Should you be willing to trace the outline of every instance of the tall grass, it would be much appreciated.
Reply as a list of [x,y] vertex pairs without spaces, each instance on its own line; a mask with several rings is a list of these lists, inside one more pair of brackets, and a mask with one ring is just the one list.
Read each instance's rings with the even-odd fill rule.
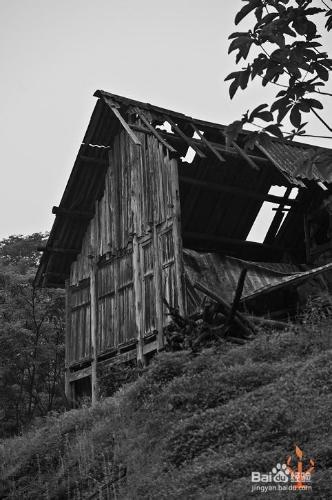
[[[262,498],[261,493],[251,491],[251,471],[269,472],[277,463],[283,463],[296,444],[318,464],[313,476],[313,492],[311,498],[332,499],[332,436],[331,419],[332,403],[331,322],[326,318],[313,319],[308,316],[304,325],[281,333],[261,331],[256,339],[242,346],[221,344],[195,355],[185,352],[159,354],[146,372],[135,382],[124,387],[112,398],[104,399],[96,409],[86,408],[48,417],[45,422],[22,436],[2,442],[0,453],[2,481],[2,499],[74,499],[97,498],[134,499],[233,499]],[[269,500],[280,496],[269,493]]]

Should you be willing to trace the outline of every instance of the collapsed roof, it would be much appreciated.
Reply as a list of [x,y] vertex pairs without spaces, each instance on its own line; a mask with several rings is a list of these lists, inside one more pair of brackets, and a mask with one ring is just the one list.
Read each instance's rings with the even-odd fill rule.
[[[36,284],[40,286],[64,286],[65,279],[69,277],[70,267],[80,250],[83,237],[94,212],[95,202],[103,195],[105,174],[108,167],[108,151],[112,146],[115,135],[124,128],[135,143],[139,145],[136,130],[155,135],[168,151],[179,158],[179,174],[183,239],[185,247],[199,249],[204,248],[207,241],[219,242],[226,253],[250,260],[270,260],[279,261],[286,248],[294,259],[300,262],[303,257],[303,209],[310,196],[322,193],[321,185],[327,189],[332,179],[330,173],[314,168],[309,171],[300,167],[311,153],[323,149],[305,144],[272,139],[271,144],[262,146],[258,145],[249,153],[243,149],[244,136],[227,148],[224,134],[226,126],[192,118],[183,114],[98,90],[95,94],[98,99],[59,206],[52,209],[56,216],[36,277]],[[245,241],[264,202],[277,203],[274,219],[263,244]],[[270,194],[272,184],[287,187],[284,198]],[[289,199],[291,187],[301,188],[296,199]],[[195,154],[189,162],[185,159],[190,150]],[[286,212],[287,217],[280,228]]]

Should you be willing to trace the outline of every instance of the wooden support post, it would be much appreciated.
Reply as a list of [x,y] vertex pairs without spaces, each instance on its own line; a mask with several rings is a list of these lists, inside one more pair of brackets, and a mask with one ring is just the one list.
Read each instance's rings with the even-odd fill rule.
[[285,206],[287,205],[288,199],[292,189],[291,187],[287,187],[287,188],[282,201],[281,201],[279,206],[275,210],[275,214],[272,221],[264,240],[264,243],[268,244],[272,244],[275,237],[283,220],[285,211]]
[[184,275],[183,254],[182,245],[181,224],[180,201],[179,187],[178,168],[177,160],[174,158],[169,160],[169,156],[167,153],[168,160],[170,163],[170,172],[173,208],[173,223],[172,228],[173,232],[174,254],[176,283],[178,294],[178,306],[180,315],[185,315],[184,298]]
[[141,148],[135,148],[132,146],[130,147],[132,171],[131,180],[132,186],[131,207],[133,219],[133,227],[134,231],[133,238],[133,279],[134,289],[136,334],[137,342],[137,363],[145,365],[145,359],[143,351],[143,341],[142,330],[143,326],[142,305],[142,281],[140,259],[140,250],[138,240],[138,235],[140,227],[140,219],[138,211],[139,189],[139,170],[141,166],[143,152]]
[[153,237],[154,259],[154,275],[156,295],[155,294],[156,308],[156,325],[158,333],[157,340],[157,346],[158,350],[162,349],[164,345],[163,328],[163,320],[162,283],[161,266],[159,246],[158,239],[158,235],[156,226],[154,223],[153,232]]
[[91,312],[90,310],[91,323],[90,330],[91,338],[91,355],[92,359],[91,366],[91,398],[92,406],[96,405],[98,398],[97,366],[97,342],[98,320],[98,311],[97,282],[97,265],[94,259],[92,257],[90,264],[90,304]]
[[66,294],[65,297],[65,394],[67,399],[68,405],[71,405],[72,396],[71,391],[70,379],[69,366],[71,357],[70,348],[71,323],[71,306],[69,280],[66,280],[65,285]]
[[135,304],[135,319],[136,323],[137,345],[137,362],[144,364],[143,346],[142,331],[142,282],[140,264],[139,251],[139,247],[136,233],[133,237],[133,272],[134,282]]

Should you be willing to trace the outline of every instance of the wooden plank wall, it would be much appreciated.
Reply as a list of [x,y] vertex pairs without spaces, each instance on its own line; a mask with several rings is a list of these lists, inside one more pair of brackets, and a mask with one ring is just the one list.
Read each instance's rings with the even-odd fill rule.
[[80,286],[72,287],[70,289],[70,332],[68,346],[68,352],[66,356],[70,362],[87,358],[90,358],[91,352],[90,325],[90,295],[89,280],[85,280]]
[[[150,334],[169,321],[165,307],[161,304],[163,295],[171,305],[178,306],[178,293],[175,276],[174,237],[180,237],[174,234],[174,221],[176,204],[172,161],[167,155],[165,149],[154,136],[143,133],[137,133],[142,146],[135,145],[124,130],[116,136],[113,147],[109,154],[109,166],[105,180],[105,189],[102,197],[96,204],[95,214],[89,225],[83,240],[81,252],[72,266],[70,275],[71,317],[69,362],[79,361],[89,356],[90,317],[89,278],[92,258],[97,262],[97,292],[98,300],[97,353],[103,353],[136,339]],[[138,265],[138,278],[135,282],[134,272],[135,258]],[[140,304],[135,298],[135,294],[142,299],[142,311],[136,311]],[[133,237],[139,250],[134,259]],[[159,345],[163,342],[159,334]],[[161,310],[162,320],[158,316]]]

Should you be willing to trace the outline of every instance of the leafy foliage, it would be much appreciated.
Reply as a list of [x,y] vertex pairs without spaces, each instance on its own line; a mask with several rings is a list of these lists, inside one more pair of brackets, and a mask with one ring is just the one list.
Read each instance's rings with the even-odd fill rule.
[[17,432],[35,417],[44,415],[55,408],[64,407],[65,402],[62,389],[63,379],[64,349],[64,299],[62,290],[36,289],[33,284],[38,258],[37,248],[46,237],[42,233],[26,236],[12,236],[0,242],[0,400],[1,404],[0,423],[0,435]]
[[275,118],[275,123],[267,126],[258,125],[260,129],[256,134],[254,139],[249,139],[249,148],[258,140],[267,140],[267,136],[283,137],[282,126],[283,121],[287,116],[294,129],[286,135],[290,138],[305,135],[305,124],[304,117],[311,112],[331,131],[331,127],[322,119],[317,110],[323,109],[321,97],[326,94],[321,89],[328,82],[332,65],[332,61],[318,40],[321,36],[313,19],[324,14],[326,18],[325,28],[329,32],[332,28],[332,12],[323,1],[320,6],[312,6],[314,0],[244,0],[245,4],[235,16],[235,25],[239,23],[250,14],[254,14],[255,20],[252,29],[246,32],[235,32],[230,35],[229,53],[236,52],[236,63],[247,60],[249,55],[253,55],[252,59],[243,70],[233,72],[224,79],[231,80],[229,91],[231,99],[239,89],[245,90],[250,82],[259,76],[263,87],[269,84],[277,85],[282,87],[269,109],[267,105],[260,105],[251,113],[247,112],[243,117],[230,125],[226,131],[230,141],[236,139],[245,124],[249,123],[256,125],[256,119],[271,123]]

